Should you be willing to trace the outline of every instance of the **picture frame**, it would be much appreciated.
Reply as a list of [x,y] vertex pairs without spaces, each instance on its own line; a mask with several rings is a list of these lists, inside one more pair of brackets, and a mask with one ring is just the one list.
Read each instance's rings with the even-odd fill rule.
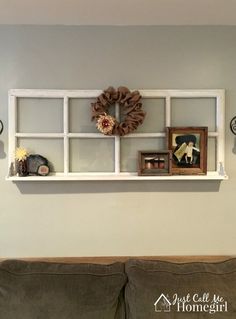
[[208,131],[208,127],[167,127],[167,143],[168,147],[172,152],[172,175],[207,175],[207,153]]
[[172,151],[170,150],[155,151],[157,150],[153,151],[139,151],[138,154],[138,175],[141,176],[146,176],[171,175],[172,173]]

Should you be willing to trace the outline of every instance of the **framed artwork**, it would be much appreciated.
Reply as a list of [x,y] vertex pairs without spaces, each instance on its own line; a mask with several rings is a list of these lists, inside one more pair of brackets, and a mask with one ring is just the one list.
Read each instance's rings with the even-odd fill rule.
[[208,131],[208,127],[167,127],[167,133],[168,147],[172,152],[172,174],[177,175],[205,175],[207,172],[207,151]]
[[138,175],[142,176],[163,175],[171,175],[172,159],[172,151],[167,150],[165,151],[139,151],[138,154]]

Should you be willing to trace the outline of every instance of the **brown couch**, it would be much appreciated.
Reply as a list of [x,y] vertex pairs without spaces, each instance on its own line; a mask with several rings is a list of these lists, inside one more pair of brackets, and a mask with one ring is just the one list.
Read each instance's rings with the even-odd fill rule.
[[185,319],[201,319],[205,318],[222,319],[236,319],[236,258],[219,262],[199,262],[177,263],[165,261],[133,259],[123,262],[118,262],[111,264],[75,263],[35,262],[15,260],[8,260],[0,262],[0,319],[126,319]]

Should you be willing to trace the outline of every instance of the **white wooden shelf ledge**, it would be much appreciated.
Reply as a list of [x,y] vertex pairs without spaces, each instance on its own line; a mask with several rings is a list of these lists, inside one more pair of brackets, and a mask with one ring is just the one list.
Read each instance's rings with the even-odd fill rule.
[[205,175],[182,175],[160,176],[138,176],[137,173],[122,173],[118,174],[112,173],[102,173],[98,174],[90,173],[91,174],[85,173],[70,173],[66,174],[62,173],[51,174],[48,176],[25,176],[27,177],[10,176],[6,177],[6,181],[21,182],[31,182],[36,181],[40,182],[47,181],[145,181],[184,181],[188,180],[191,181],[195,180],[202,181],[211,180],[220,181],[229,179],[227,175],[221,175],[216,172],[209,172]]

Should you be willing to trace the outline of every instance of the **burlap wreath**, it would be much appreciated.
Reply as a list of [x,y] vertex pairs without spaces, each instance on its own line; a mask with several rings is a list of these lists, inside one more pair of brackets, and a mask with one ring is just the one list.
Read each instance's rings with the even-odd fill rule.
[[[112,87],[108,87],[102,94],[98,96],[95,103],[91,103],[92,111],[92,121],[96,120],[97,122],[96,126],[103,134],[108,135],[116,135],[123,136],[132,132],[137,129],[138,126],[143,123],[146,113],[142,109],[141,94],[137,91],[131,92],[128,88],[124,87],[120,87],[116,90]],[[121,113],[124,119],[123,121],[119,122],[113,117],[109,115],[108,111],[109,107],[117,102],[120,107]]]

